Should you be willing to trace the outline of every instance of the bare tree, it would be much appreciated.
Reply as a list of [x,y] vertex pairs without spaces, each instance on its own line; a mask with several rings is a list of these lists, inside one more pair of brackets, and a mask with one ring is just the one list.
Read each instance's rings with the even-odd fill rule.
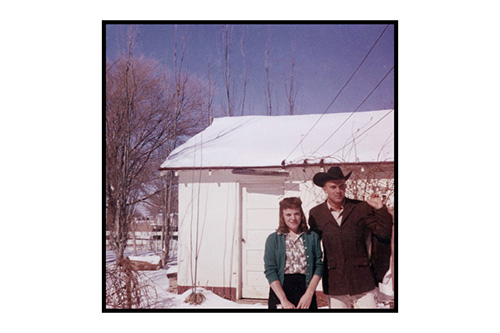
[[[184,35],[178,38],[176,25],[175,30],[174,61],[174,80],[173,84],[174,88],[173,100],[174,108],[174,121],[171,136],[167,150],[162,154],[163,158],[168,155],[181,143],[179,138],[187,135],[191,136],[202,130],[208,121],[208,115],[204,112],[207,102],[205,84],[184,72],[183,64],[187,46],[187,41]],[[172,171],[168,171],[164,181],[163,221],[164,225],[162,237],[163,243],[162,260],[165,264],[169,256],[169,244],[172,232],[171,224],[172,220],[171,218],[176,206],[177,194],[176,190],[177,186],[177,180]],[[191,116],[186,119],[186,115]]]
[[211,63],[210,61],[207,65],[207,81],[208,79],[207,86],[208,90],[207,95],[207,102],[206,106],[207,112],[207,121],[206,126],[210,126],[211,120],[213,116],[213,103],[215,94],[216,86],[216,82],[212,82],[212,72]]
[[269,42],[270,44],[269,30],[266,42],[265,54],[264,65],[266,77],[266,97],[267,115],[271,116],[272,114],[272,92],[271,83],[269,73],[270,53],[270,49]]
[[243,68],[244,72],[243,83],[243,92],[241,108],[241,115],[244,115],[245,111],[246,88],[248,81],[247,65],[246,60],[246,56],[244,48],[244,43],[245,29],[243,28],[242,30],[240,44],[240,48],[243,60]]
[[182,84],[173,88],[168,76],[155,60],[134,56],[133,50],[135,35],[133,30],[129,30],[128,50],[112,63],[106,63],[106,117],[105,122],[106,152],[106,226],[110,233],[110,239],[115,249],[118,262],[122,261],[132,221],[131,216],[134,207],[139,203],[148,202],[164,190],[157,170],[165,156],[165,152],[171,150],[178,142],[179,136],[193,134],[199,129],[200,119],[198,111],[202,109],[202,88],[195,82],[188,82],[187,76],[180,76]]
[[295,43],[293,40],[292,44],[291,65],[290,83],[289,87],[287,84],[286,77],[284,81],[285,83],[285,90],[288,107],[288,114],[291,115],[295,114],[296,108],[296,104],[297,88],[295,80]]
[[222,35],[222,54],[221,67],[223,78],[224,88],[226,99],[226,112],[227,116],[234,116],[234,102],[232,97],[234,90],[234,81],[232,82],[231,62],[230,64],[231,57],[231,46],[234,34],[234,30],[232,26],[226,25],[221,27]]
[[221,27],[221,33],[220,62],[225,99],[224,105],[223,107],[227,116],[244,115],[245,113],[246,99],[246,92],[248,80],[247,62],[244,44],[245,36],[245,29],[243,26],[240,41],[240,50],[243,62],[243,69],[242,86],[241,93],[237,86],[235,77],[233,75],[231,59],[232,51],[232,47],[234,36],[234,27],[230,25],[225,25]]

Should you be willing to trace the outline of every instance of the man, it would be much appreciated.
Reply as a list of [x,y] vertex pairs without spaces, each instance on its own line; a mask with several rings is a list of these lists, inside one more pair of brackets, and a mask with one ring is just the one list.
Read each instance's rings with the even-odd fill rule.
[[[345,176],[339,167],[332,167],[326,172],[317,173],[313,178],[314,185],[322,187],[327,196],[326,201],[310,210],[309,219],[310,227],[322,237],[324,256],[323,290],[327,296],[330,308],[376,308],[376,281],[381,279],[389,267],[390,251],[387,256],[387,246],[389,250],[392,233],[392,217],[384,205],[378,194],[374,194],[366,201],[353,200],[345,197],[346,181],[350,176],[352,171]],[[367,239],[373,240],[372,244],[377,246],[377,253],[370,253],[367,244]],[[382,250],[378,256],[378,249]]]

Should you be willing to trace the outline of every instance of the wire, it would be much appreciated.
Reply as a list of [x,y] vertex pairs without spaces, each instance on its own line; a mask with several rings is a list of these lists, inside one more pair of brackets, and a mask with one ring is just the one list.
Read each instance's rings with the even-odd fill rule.
[[343,86],[332,101],[321,115],[316,122],[306,134],[293,149],[285,158],[284,161],[290,157],[290,156],[301,144],[319,122],[329,109],[332,106],[344,89],[349,83],[362,65],[365,61],[382,36],[388,28],[390,24],[388,24],[381,33],[369,50],[365,56],[355,70],[350,77]]
[[310,155],[313,155],[332,138],[335,133],[337,133],[340,128],[352,117],[354,113],[358,111],[359,109],[367,100],[380,85],[387,77],[391,72],[394,68],[394,66],[393,65],[385,75],[371,91],[358,106],[344,121],[324,142]]
[[[336,151],[330,154],[330,156],[332,156],[346,147],[364,134],[380,122],[388,115],[395,110],[393,109],[391,109],[391,110],[378,120],[371,126],[357,136],[352,139],[351,141],[347,142],[344,146],[340,148]],[[328,142],[328,139],[327,140]]]

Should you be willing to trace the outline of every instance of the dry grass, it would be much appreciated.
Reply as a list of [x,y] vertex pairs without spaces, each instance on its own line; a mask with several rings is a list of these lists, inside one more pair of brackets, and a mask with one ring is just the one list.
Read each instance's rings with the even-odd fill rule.
[[114,309],[130,309],[149,308],[158,296],[154,285],[146,276],[136,270],[127,258],[119,263],[106,266],[106,307]]
[[206,299],[204,295],[202,293],[198,293],[195,291],[193,291],[185,300],[184,302],[187,303],[194,305],[199,305],[204,302],[205,298]]

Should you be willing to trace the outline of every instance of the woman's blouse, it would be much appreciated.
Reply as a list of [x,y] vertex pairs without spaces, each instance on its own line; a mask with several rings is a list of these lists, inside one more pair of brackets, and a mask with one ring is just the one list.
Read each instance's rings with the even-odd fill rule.
[[302,237],[303,232],[294,239],[290,234],[286,234],[285,248],[286,250],[285,274],[306,274],[306,268],[307,264],[304,243]]
[[[276,231],[269,235],[266,240],[264,258],[264,273],[270,285],[275,279],[280,281],[281,285],[284,285],[286,254],[285,234],[281,234]],[[306,285],[308,285],[314,275],[323,276],[323,256],[321,248],[319,235],[311,230],[310,232],[304,233],[301,238],[303,241],[306,257]]]

